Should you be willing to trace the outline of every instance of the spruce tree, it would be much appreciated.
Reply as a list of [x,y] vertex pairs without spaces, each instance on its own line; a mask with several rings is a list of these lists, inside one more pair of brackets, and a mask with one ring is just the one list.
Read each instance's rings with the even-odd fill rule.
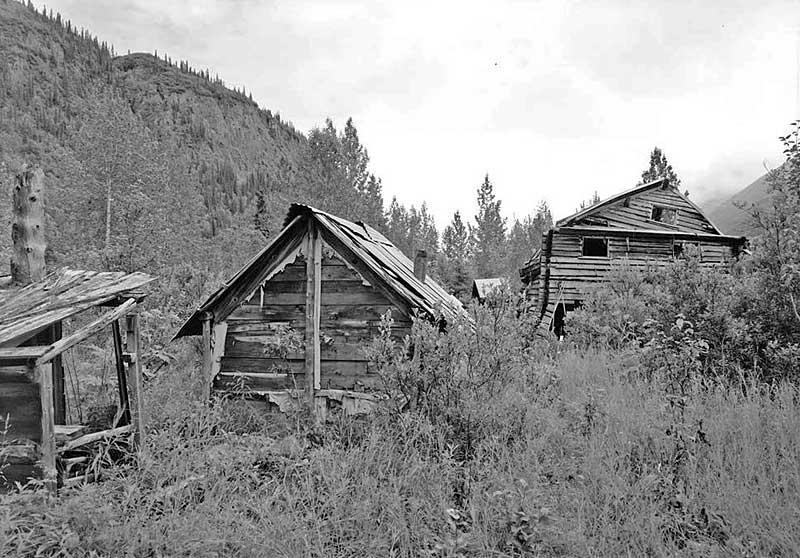
[[475,217],[476,225],[473,232],[475,246],[474,253],[474,267],[475,277],[494,277],[502,275],[504,271],[503,261],[505,257],[506,247],[506,227],[505,220],[500,214],[501,201],[496,199],[492,185],[487,174],[477,193],[478,213]]
[[451,222],[444,230],[442,236],[442,249],[440,269],[440,276],[446,288],[455,296],[464,301],[470,296],[470,280],[468,268],[470,244],[469,232],[461,217],[460,213],[456,211]]
[[681,185],[681,181],[675,172],[660,148],[656,146],[651,153],[649,167],[642,174],[638,185],[642,185],[651,182],[660,178],[666,178],[672,187],[677,188]]

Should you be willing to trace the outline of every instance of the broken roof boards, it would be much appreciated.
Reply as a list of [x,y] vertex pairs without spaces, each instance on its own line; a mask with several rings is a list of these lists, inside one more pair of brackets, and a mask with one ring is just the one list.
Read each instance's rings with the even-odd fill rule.
[[746,241],[743,237],[725,236],[696,205],[663,178],[620,193],[558,221],[555,227],[543,234],[542,247],[520,270],[529,300],[541,317],[540,326],[542,330],[555,329],[560,335],[565,313],[580,305],[592,289],[606,280],[613,267],[623,262],[635,269],[671,261],[682,256],[684,247],[690,245],[698,249],[703,265],[714,266],[722,265],[738,256]]
[[382,316],[389,312],[394,322],[391,334],[400,341],[410,330],[412,317],[416,315],[446,322],[468,318],[459,301],[450,295],[430,277],[417,278],[412,261],[381,234],[364,223],[354,223],[305,205],[292,204],[282,231],[199,308],[182,327],[176,336],[203,335],[203,374],[209,390],[229,390],[244,383],[250,394],[276,401],[277,393],[302,392],[308,400],[324,397],[326,393],[337,393],[337,400],[344,397],[377,388],[379,379],[370,368],[365,350],[379,332]]
[[[54,490],[56,485],[82,481],[83,475],[69,479],[69,467],[57,466],[62,448],[57,447],[58,430],[65,431],[65,386],[60,357],[63,352],[109,326],[118,331],[120,318],[126,318],[126,351],[132,355],[127,368],[126,384],[131,390],[130,396],[120,388],[121,406],[133,420],[132,430],[142,436],[142,402],[140,396],[141,365],[139,357],[138,317],[134,313],[138,302],[144,295],[140,289],[154,278],[141,273],[99,272],[62,269],[49,274],[42,279],[19,288],[13,288],[6,282],[0,290],[0,416],[4,421],[3,454],[8,466],[4,471],[4,482],[22,481],[41,473],[47,487]],[[106,313],[62,337],[62,320],[99,306],[115,306]],[[75,425],[69,430],[80,431],[80,427]],[[117,362],[123,362],[121,351]]]

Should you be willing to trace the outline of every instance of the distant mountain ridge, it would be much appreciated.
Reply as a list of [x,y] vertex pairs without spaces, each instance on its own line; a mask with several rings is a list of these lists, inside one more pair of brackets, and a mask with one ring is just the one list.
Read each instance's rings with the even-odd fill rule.
[[725,234],[752,237],[757,236],[760,232],[750,216],[750,210],[751,206],[762,207],[769,204],[771,197],[768,180],[769,173],[765,173],[746,187],[722,202],[714,202],[707,204],[706,213],[713,223]]

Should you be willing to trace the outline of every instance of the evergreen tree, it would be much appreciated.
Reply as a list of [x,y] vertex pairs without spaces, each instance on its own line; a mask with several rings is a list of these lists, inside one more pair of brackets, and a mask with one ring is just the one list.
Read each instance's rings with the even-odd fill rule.
[[590,199],[585,201],[580,202],[579,210],[583,210],[596,204],[601,201],[601,199],[596,190]]
[[362,199],[362,213],[361,220],[380,230],[385,230],[386,222],[383,205],[382,186],[381,180],[374,175],[370,173],[364,192]]
[[553,224],[551,212],[546,202],[542,201],[538,206],[535,214],[526,216],[522,221],[516,219],[509,232],[508,242],[507,275],[514,282],[519,280],[518,270],[531,256],[537,250],[541,248],[542,238],[543,233],[549,230]]
[[444,285],[451,293],[462,301],[466,301],[470,295],[469,261],[470,257],[470,238],[468,228],[464,223],[458,210],[453,216],[452,222],[444,230],[442,236],[442,252],[440,260],[440,277]]
[[475,217],[476,225],[473,230],[474,244],[474,261],[473,265],[475,277],[495,277],[503,274],[505,269],[504,261],[506,244],[506,227],[505,220],[500,214],[501,201],[496,199],[492,185],[487,174],[477,193],[478,213]]
[[438,233],[433,216],[429,212],[424,202],[419,210],[412,205],[409,210],[397,201],[396,197],[393,197],[386,218],[386,237],[410,258],[413,258],[417,250],[424,249],[427,253],[431,262],[435,261],[438,250]]
[[650,156],[650,161],[648,169],[643,172],[638,185],[646,184],[660,178],[664,178],[668,179],[670,185],[675,188],[679,187],[681,183],[679,178],[663,153],[660,148],[655,146]]
[[380,228],[384,227],[382,188],[380,180],[368,171],[369,159],[367,151],[359,141],[358,133],[352,119],[348,118],[344,131],[340,136],[341,154],[341,165],[347,189],[355,190],[356,198],[352,210],[358,220],[363,221],[375,227]]

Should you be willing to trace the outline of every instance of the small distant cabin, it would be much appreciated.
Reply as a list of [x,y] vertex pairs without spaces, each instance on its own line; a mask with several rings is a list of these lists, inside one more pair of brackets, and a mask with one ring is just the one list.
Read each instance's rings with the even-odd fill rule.
[[604,281],[615,263],[626,262],[633,268],[643,268],[680,258],[688,246],[696,247],[703,265],[716,266],[725,264],[739,257],[747,238],[724,235],[704,214],[701,209],[665,179],[659,179],[610,197],[557,222],[553,228],[543,234],[542,246],[519,271],[530,305],[541,317],[540,328],[562,335],[565,315],[582,304],[591,290]]
[[480,278],[473,281],[471,298],[482,304],[494,293],[501,291],[504,283],[504,278]]
[[185,323],[175,337],[202,335],[203,372],[208,394],[238,392],[253,400],[264,399],[284,410],[302,402],[312,403],[318,417],[324,417],[332,400],[353,414],[368,409],[381,395],[382,382],[371,366],[365,350],[379,333],[382,317],[389,313],[393,319],[392,336],[400,343],[410,331],[414,316],[445,322],[467,317],[461,303],[426,274],[426,254],[420,250],[414,263],[380,233],[363,222],[355,223],[305,205],[292,204],[281,232],[212,296]]

